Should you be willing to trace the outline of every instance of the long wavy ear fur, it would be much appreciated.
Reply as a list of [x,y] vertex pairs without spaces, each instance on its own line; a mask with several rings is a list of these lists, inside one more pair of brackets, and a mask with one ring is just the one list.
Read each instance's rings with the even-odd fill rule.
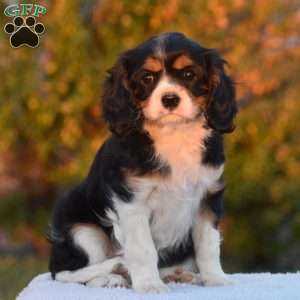
[[139,119],[140,113],[128,88],[127,87],[127,72],[125,68],[124,58],[120,57],[116,64],[108,72],[108,76],[105,81],[103,87],[102,108],[103,116],[106,122],[108,122],[110,130],[117,135],[122,136],[127,136],[133,129],[137,129],[139,124]]
[[224,66],[227,62],[221,58],[217,51],[211,49],[206,56],[206,63],[208,70],[209,97],[206,110],[206,117],[209,126],[221,133],[229,133],[233,131],[235,127],[233,123],[234,118],[237,112],[237,108],[235,96],[235,90],[234,83],[230,77],[225,73]]

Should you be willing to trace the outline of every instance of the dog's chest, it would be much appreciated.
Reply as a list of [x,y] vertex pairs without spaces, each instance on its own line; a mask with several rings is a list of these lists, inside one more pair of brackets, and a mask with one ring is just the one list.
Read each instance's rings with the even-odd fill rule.
[[180,244],[187,235],[195,219],[202,196],[203,198],[204,188],[199,184],[185,184],[185,186],[177,186],[165,182],[157,185],[156,186],[150,196],[147,200],[147,204],[151,211],[150,225],[153,239],[158,249],[160,249]]
[[180,179],[183,177],[191,178],[197,176],[198,168],[201,161],[204,148],[204,141],[210,133],[210,131],[204,128],[202,122],[194,122],[175,127],[158,128],[150,126],[146,127],[154,143],[155,155],[158,159],[169,166],[171,170],[171,176],[173,180]]
[[147,187],[150,192],[145,203],[151,209],[151,218],[150,223],[152,235],[157,248],[160,249],[174,246],[181,243],[187,236],[197,215],[201,200],[209,187],[213,185],[218,178],[220,170],[214,170],[201,164],[203,149],[204,151],[204,140],[208,136],[209,132],[203,129],[201,124],[194,124],[171,131],[161,132],[150,132],[154,142],[157,157],[169,166],[170,170],[170,174],[165,177],[161,177],[146,178],[142,180],[144,187]]

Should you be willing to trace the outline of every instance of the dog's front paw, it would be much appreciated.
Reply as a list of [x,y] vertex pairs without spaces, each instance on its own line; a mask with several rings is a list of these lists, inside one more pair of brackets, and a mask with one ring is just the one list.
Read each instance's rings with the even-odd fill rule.
[[224,286],[232,284],[233,282],[228,278],[226,274],[201,274],[201,281],[204,286]]
[[180,270],[175,270],[175,272],[170,273],[163,277],[163,281],[166,283],[172,282],[181,283],[188,283],[196,285],[202,285],[201,277],[199,273],[195,273],[187,271],[182,270],[178,269]]
[[146,281],[137,283],[133,285],[134,290],[141,293],[159,293],[166,292],[168,291],[168,287],[160,280],[149,280],[151,281]]

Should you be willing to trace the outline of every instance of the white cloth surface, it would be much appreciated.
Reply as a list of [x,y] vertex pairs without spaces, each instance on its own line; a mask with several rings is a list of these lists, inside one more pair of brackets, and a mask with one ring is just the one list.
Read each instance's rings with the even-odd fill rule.
[[278,274],[263,273],[255,274],[233,274],[229,276],[233,283],[232,285],[221,287],[208,287],[196,286],[185,284],[169,284],[170,291],[166,293],[156,294],[140,294],[135,292],[131,289],[119,288],[96,288],[88,287],[80,284],[56,282],[51,279],[49,273],[42,274],[34,278],[24,290],[18,295],[17,300],[82,300],[86,299],[91,300],[141,300],[145,299],[166,300],[234,300],[238,299],[247,300],[300,300],[300,272],[296,273]]

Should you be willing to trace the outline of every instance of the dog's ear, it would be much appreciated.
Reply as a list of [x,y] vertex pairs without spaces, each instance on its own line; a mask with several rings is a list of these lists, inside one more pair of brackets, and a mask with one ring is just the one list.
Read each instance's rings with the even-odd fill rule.
[[114,66],[108,71],[108,75],[104,83],[103,90],[102,104],[102,108],[103,116],[106,122],[108,122],[110,130],[114,133],[120,136],[127,136],[132,130],[137,128],[140,114],[137,105],[135,105],[133,97],[128,87],[128,82],[126,64],[126,58],[124,53],[118,60]]
[[235,127],[233,123],[234,118],[237,112],[237,106],[235,96],[235,90],[234,83],[230,77],[225,73],[224,66],[227,62],[221,58],[221,57],[216,50],[210,50],[205,56],[205,60],[207,69],[208,79],[208,86],[209,90],[208,99],[205,115],[209,126],[221,133],[228,133],[233,131]]

